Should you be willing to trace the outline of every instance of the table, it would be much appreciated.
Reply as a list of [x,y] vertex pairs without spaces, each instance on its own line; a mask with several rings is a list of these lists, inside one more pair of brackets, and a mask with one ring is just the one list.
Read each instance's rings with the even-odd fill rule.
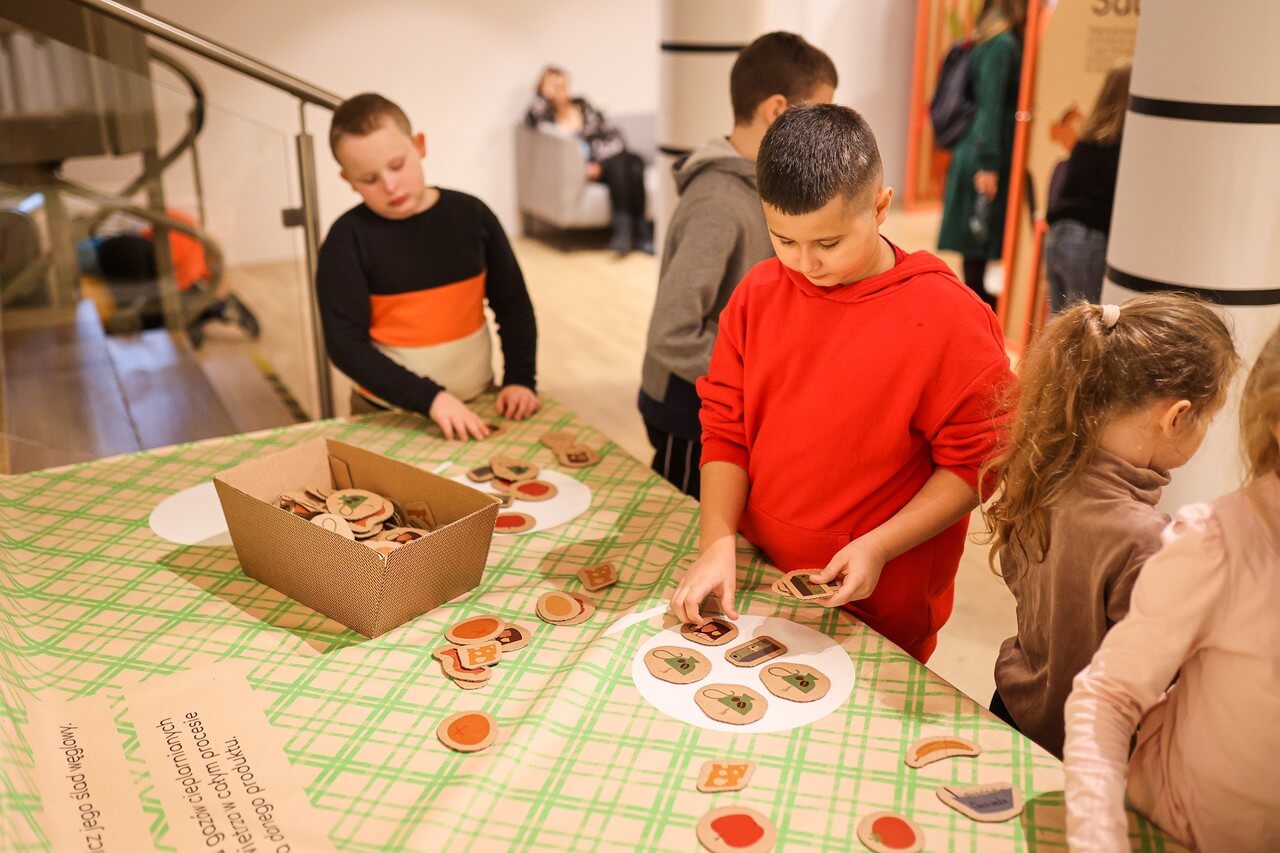
[[[643,702],[628,673],[635,647],[661,628],[659,616],[607,637],[604,630],[622,615],[659,605],[697,550],[696,506],[552,400],[537,418],[484,443],[448,444],[419,417],[395,414],[317,423],[189,444],[0,479],[0,608],[0,846],[13,850],[47,850],[29,748],[23,738],[27,701],[43,690],[68,698],[99,693],[119,698],[119,684],[234,659],[247,664],[253,691],[266,697],[268,720],[285,734],[285,750],[338,850],[623,849],[693,851],[697,819],[714,807],[743,803],[772,817],[781,850],[860,849],[854,831],[861,816],[882,809],[904,812],[924,829],[929,850],[1065,849],[1061,764],[883,638],[840,612],[781,600],[767,591],[778,571],[740,542],[744,612],[789,617],[833,636],[853,658],[859,678],[848,704],[813,726],[770,735],[722,734],[679,723]],[[537,438],[549,429],[571,429],[604,451],[600,465],[574,473],[594,490],[590,511],[551,533],[494,539],[484,580],[477,591],[370,641],[241,574],[231,548],[174,546],[151,533],[146,518],[160,500],[238,462],[318,436],[329,436],[432,469],[444,461],[470,468],[501,452],[554,464]],[[484,611],[534,628],[531,645],[507,660],[484,690],[462,692],[446,679],[431,656],[449,625]],[[566,586],[579,568],[607,559],[618,562],[624,579],[604,592],[596,616],[579,626],[551,628],[532,613],[539,593]],[[1023,817],[1004,824],[977,824],[946,807],[934,795],[938,784],[1012,780],[1028,799]],[[501,742],[484,753],[465,755],[446,750],[434,737],[438,721],[461,708],[484,708],[503,726]],[[911,770],[901,758],[913,740],[933,734],[957,734],[981,743],[983,755]],[[694,786],[702,761],[732,757],[757,762],[753,783],[741,793],[702,794]],[[165,819],[126,717],[120,713],[116,726],[158,845],[167,850]],[[1134,849],[1163,850],[1171,845],[1156,829],[1135,816],[1131,824]]]

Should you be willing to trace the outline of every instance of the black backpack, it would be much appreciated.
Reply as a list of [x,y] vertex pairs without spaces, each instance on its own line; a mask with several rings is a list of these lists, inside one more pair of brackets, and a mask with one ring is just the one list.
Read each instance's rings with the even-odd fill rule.
[[977,104],[970,85],[970,61],[973,42],[970,38],[956,42],[948,51],[938,74],[935,92],[929,109],[936,145],[947,150],[953,148],[965,134],[972,122],[977,109]]

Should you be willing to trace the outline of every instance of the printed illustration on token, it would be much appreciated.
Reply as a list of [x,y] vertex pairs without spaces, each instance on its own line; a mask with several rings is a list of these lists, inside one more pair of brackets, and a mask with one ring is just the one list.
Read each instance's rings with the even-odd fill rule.
[[581,595],[569,592],[569,596],[575,600],[580,608],[577,614],[559,622],[560,625],[576,625],[586,621],[595,613],[596,607],[595,602]]
[[517,512],[505,512],[498,515],[495,522],[495,534],[516,534],[526,532],[533,529],[536,525],[536,520],[528,514]]
[[685,624],[681,629],[681,635],[690,641],[709,646],[717,646],[726,644],[738,636],[738,628],[727,620],[715,619],[710,619],[700,627],[696,627],[691,624]]
[[492,745],[498,736],[498,726],[496,720],[488,713],[476,711],[466,711],[451,716],[442,721],[437,729],[437,735],[441,742],[452,749],[462,752],[477,752]]
[[490,462],[490,466],[495,477],[514,482],[535,479],[540,472],[540,467],[528,461],[506,456],[495,456]]
[[471,669],[463,666],[457,648],[453,646],[444,646],[434,651],[433,655],[440,663],[445,675],[457,682],[486,682],[491,678],[492,674],[488,668]]
[[951,785],[939,787],[936,792],[939,799],[947,805],[975,821],[982,822],[1004,822],[1023,812],[1023,800],[1021,792],[1007,783],[997,783],[972,786]]
[[765,636],[758,636],[725,652],[725,659],[730,663],[741,668],[750,668],[781,656],[787,652],[787,647],[779,641],[771,637]]
[[783,586],[792,597],[802,600],[817,600],[830,597],[837,591],[837,587],[828,583],[818,583],[812,580],[811,575],[819,570],[800,570],[789,573],[782,579]]
[[770,820],[756,810],[741,806],[730,806],[713,810],[699,820],[696,829],[697,839],[710,853],[764,853],[773,849],[776,842],[776,831]]
[[619,580],[617,568],[612,562],[600,563],[602,564],[581,568],[577,573],[579,579],[587,591],[594,592],[612,585]]
[[325,501],[328,511],[349,521],[353,521],[366,518],[382,511],[384,502],[381,496],[369,491],[357,489],[344,489],[333,492]]
[[392,541],[403,545],[417,540],[429,535],[429,531],[415,528],[405,527],[394,527],[389,530],[385,530],[378,534],[378,539],[385,541]]
[[463,666],[467,668],[478,668],[494,666],[501,662],[502,646],[497,640],[488,640],[483,642],[464,646],[458,650],[458,654]]
[[557,452],[557,456],[562,466],[570,468],[583,468],[593,466],[600,461],[599,453],[587,446],[574,444],[572,445],[564,446]]
[[958,737],[946,736],[936,736],[921,739],[912,744],[905,756],[905,763],[914,768],[919,768],[940,760],[952,757],[977,757],[982,751],[977,744]]
[[920,853],[924,845],[924,836],[918,826],[908,819],[900,815],[885,811],[869,814],[858,823],[857,834],[860,841],[869,849],[877,853]]
[[454,625],[446,631],[445,636],[449,641],[458,645],[465,645],[482,642],[496,638],[502,631],[505,623],[497,617],[485,614],[470,617]]
[[512,483],[507,489],[507,493],[514,499],[529,502],[539,502],[549,500],[557,496],[560,490],[554,485],[542,480],[525,480]]
[[312,516],[310,522],[350,540],[355,540],[355,535],[350,524],[341,517],[331,513],[322,513]]
[[761,720],[767,709],[767,701],[762,695],[742,685],[722,684],[712,684],[699,689],[695,695],[695,703],[712,719],[736,725],[745,725]]
[[547,622],[554,624],[562,623],[577,616],[581,610],[581,605],[578,600],[565,593],[557,591],[543,593],[537,601],[536,610],[538,616]]
[[495,475],[492,467],[487,465],[475,467],[466,472],[467,478],[474,482],[479,483],[489,482],[494,479]]
[[760,673],[761,680],[766,689],[775,696],[795,702],[811,702],[825,697],[831,688],[831,681],[826,675],[809,666],[782,662],[769,664]]
[[711,672],[711,662],[696,650],[674,646],[659,646],[648,651],[644,657],[645,666],[654,677],[672,684],[692,684],[704,678]]
[[701,768],[696,785],[698,790],[705,793],[728,792],[746,789],[756,766],[750,762],[731,762],[705,761]]
[[507,624],[499,634],[494,638],[502,645],[504,654],[516,651],[525,647],[530,640],[532,632],[526,627],[514,624]]

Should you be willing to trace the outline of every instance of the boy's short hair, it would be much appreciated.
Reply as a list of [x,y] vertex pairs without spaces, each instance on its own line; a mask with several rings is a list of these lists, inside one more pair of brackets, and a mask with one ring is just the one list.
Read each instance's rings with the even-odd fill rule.
[[788,215],[804,214],[820,209],[838,195],[852,200],[877,187],[881,177],[882,164],[874,133],[861,115],[852,109],[834,104],[791,106],[773,123],[764,136],[757,157],[757,181],[760,198],[767,204]]
[[797,34],[779,31],[762,35],[739,52],[730,74],[730,93],[736,124],[750,123],[759,104],[773,94],[782,94],[790,105],[805,100],[822,84],[838,85],[838,75],[834,64],[828,55]]
[[411,125],[405,112],[395,103],[377,93],[361,93],[342,102],[334,112],[329,133],[329,142],[332,154],[337,160],[337,146],[343,135],[365,136],[379,129],[385,121],[390,120],[408,135],[412,135]]

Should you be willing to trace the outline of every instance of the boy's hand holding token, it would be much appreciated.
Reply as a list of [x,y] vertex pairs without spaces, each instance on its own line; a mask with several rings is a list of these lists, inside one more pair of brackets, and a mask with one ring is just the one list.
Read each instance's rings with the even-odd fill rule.
[[459,399],[445,391],[440,391],[434,399],[429,411],[429,416],[443,431],[447,440],[464,440],[468,438],[483,439],[487,437],[490,431],[486,423]]
[[506,385],[498,394],[495,406],[498,413],[504,417],[513,420],[524,420],[539,411],[541,404],[535,392],[530,388],[519,385]]
[[828,607],[837,607],[852,601],[869,598],[875,590],[888,557],[866,538],[862,537],[853,541],[838,551],[824,569],[811,573],[813,582],[837,584],[839,588],[834,595],[816,602]]
[[670,607],[673,614],[684,623],[700,626],[708,620],[700,613],[699,606],[709,594],[716,594],[725,615],[732,620],[739,618],[735,605],[736,581],[736,541],[729,538],[714,544],[700,555],[680,583],[672,598]]

